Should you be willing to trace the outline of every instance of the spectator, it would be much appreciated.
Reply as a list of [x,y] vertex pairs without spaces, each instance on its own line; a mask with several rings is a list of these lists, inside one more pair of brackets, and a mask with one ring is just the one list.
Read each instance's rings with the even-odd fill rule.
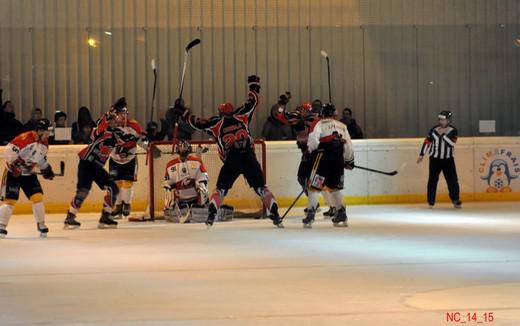
[[[66,123],[67,115],[65,112],[58,110],[55,112],[54,119],[54,129],[60,128],[64,128],[66,127]],[[55,135],[53,135],[49,137],[49,144],[68,144],[71,142],[68,140],[55,140]]]
[[315,99],[312,103],[311,112],[317,114],[321,114],[322,105],[323,105],[322,101],[319,99]]
[[39,120],[43,119],[47,121],[49,121],[43,117],[43,115],[42,110],[39,108],[34,108],[31,113],[31,117],[29,121],[23,126],[25,132],[26,131],[31,131],[36,129],[36,125]]
[[159,131],[157,122],[152,121],[147,124],[147,125],[146,129],[147,137],[150,142],[153,141],[161,141],[163,140],[165,135],[163,131]]
[[190,127],[184,120],[177,116],[174,109],[178,106],[182,106],[184,108],[184,99],[176,99],[174,106],[169,107],[168,111],[166,112],[165,119],[161,119],[161,130],[165,133],[169,140],[173,140],[173,133],[175,122],[176,121],[178,122],[178,126],[177,137],[178,140],[192,140],[192,134],[196,131]]
[[351,139],[363,139],[363,133],[361,128],[357,123],[355,119],[353,119],[352,114],[352,110],[348,107],[343,110],[342,114],[342,118],[339,120],[342,122],[346,125]]
[[264,124],[262,132],[262,136],[268,141],[273,140],[287,140],[294,139],[292,131],[291,126],[285,118],[284,112],[280,106],[276,105],[272,107],[270,115]]
[[78,111],[78,118],[77,122],[74,122],[72,126],[72,137],[74,144],[90,144],[90,135],[92,130],[95,126],[95,123],[92,118],[90,112],[88,108],[83,106]]
[[12,102],[8,100],[1,106],[0,111],[0,145],[5,145],[11,141],[15,137],[23,132],[23,124],[19,121],[15,119],[14,106]]

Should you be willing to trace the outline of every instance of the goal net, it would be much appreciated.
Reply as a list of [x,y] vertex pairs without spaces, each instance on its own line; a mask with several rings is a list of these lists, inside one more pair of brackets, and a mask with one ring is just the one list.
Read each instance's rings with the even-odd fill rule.
[[[149,215],[151,219],[160,219],[164,218],[164,206],[165,192],[163,188],[163,184],[167,163],[179,156],[173,150],[171,141],[154,142],[150,144],[147,159],[148,163],[149,187],[149,197],[145,215]],[[264,211],[261,199],[256,194],[252,188],[250,188],[243,176],[240,176],[229,191],[223,203],[233,207],[235,211],[235,217],[249,217],[258,218],[262,217]],[[211,140],[190,140],[193,153],[201,158],[207,170],[209,177],[208,189],[211,193],[215,188],[219,172],[223,164],[218,153],[218,148],[215,142]],[[265,181],[266,171],[266,148],[264,140],[254,140],[254,148],[256,156],[261,166]]]

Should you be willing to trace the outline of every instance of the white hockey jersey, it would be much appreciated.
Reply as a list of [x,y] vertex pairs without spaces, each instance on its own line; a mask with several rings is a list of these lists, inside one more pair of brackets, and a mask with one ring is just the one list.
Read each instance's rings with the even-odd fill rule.
[[340,137],[344,147],[343,157],[344,155],[344,161],[349,161],[354,159],[354,155],[352,143],[348,130],[345,124],[332,118],[321,118],[312,128],[307,140],[308,151],[312,152],[319,148],[320,143],[325,143],[333,141],[336,137]]
[[49,165],[47,161],[48,144],[47,140],[43,141],[39,141],[36,131],[28,131],[17,136],[6,146],[4,155],[5,155],[7,168],[13,163],[20,167],[24,176],[34,174],[34,167],[37,166],[41,169],[45,169]]
[[124,127],[119,127],[118,130],[122,143],[121,145],[117,145],[114,149],[110,155],[111,159],[120,164],[126,164],[133,160],[135,157],[137,149],[137,145],[142,147],[146,147],[147,145],[145,142],[145,131],[139,124],[136,120],[129,119]]
[[208,173],[201,159],[195,155],[189,155],[185,162],[183,162],[177,157],[169,162],[166,167],[164,185],[173,189],[176,189],[178,195],[178,199],[182,201],[196,199],[199,195],[197,188],[198,185],[201,181],[207,183],[208,179]]

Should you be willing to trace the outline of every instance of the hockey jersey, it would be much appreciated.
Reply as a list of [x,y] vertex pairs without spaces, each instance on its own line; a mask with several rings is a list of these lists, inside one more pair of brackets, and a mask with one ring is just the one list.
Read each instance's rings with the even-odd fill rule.
[[79,157],[84,160],[95,163],[103,167],[104,166],[112,151],[118,144],[124,144],[121,137],[122,131],[117,128],[111,128],[109,121],[109,113],[106,113],[102,118],[98,120],[96,126],[91,133],[91,143],[79,152]]
[[343,155],[344,161],[350,161],[354,159],[354,154],[351,139],[346,125],[339,121],[332,118],[322,118],[312,127],[308,137],[307,145],[309,153],[321,148],[325,148],[335,142],[343,146]]
[[144,147],[146,147],[147,144],[145,131],[135,119],[129,119],[124,127],[119,127],[117,128],[121,142],[118,143],[115,148],[110,155],[111,159],[120,164],[126,164],[131,161],[135,158],[137,149],[137,145]]
[[170,161],[166,166],[164,186],[171,188],[176,189],[178,195],[180,200],[191,200],[198,197],[197,187],[198,183],[203,182],[207,184],[208,180],[208,173],[201,159],[197,156],[192,154],[184,162],[178,157]]
[[252,117],[259,103],[259,94],[254,91],[249,91],[247,100],[245,104],[237,109],[230,115],[219,116],[214,116],[208,119],[197,118],[192,115],[188,116],[187,120],[190,126],[197,130],[204,131],[214,138],[217,144],[219,155],[224,162],[228,154],[233,149],[253,149],[254,145],[254,140],[251,135],[250,124]]
[[37,166],[41,169],[46,169],[49,165],[47,161],[48,141],[42,141],[38,139],[38,134],[34,131],[28,131],[17,136],[7,145],[5,151],[6,163],[9,169],[9,165],[14,164],[20,167],[22,171],[22,175],[30,175],[34,173],[34,167]]

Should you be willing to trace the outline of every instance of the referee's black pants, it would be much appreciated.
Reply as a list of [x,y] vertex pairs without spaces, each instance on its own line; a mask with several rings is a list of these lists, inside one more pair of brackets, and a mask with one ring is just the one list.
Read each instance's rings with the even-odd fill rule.
[[443,172],[445,178],[447,183],[449,192],[449,196],[452,201],[457,201],[460,199],[459,196],[460,191],[456,169],[455,162],[453,157],[448,159],[442,159],[434,158],[430,157],[429,168],[429,176],[427,188],[428,203],[431,205],[435,204],[436,195],[437,187],[438,182],[440,173]]

